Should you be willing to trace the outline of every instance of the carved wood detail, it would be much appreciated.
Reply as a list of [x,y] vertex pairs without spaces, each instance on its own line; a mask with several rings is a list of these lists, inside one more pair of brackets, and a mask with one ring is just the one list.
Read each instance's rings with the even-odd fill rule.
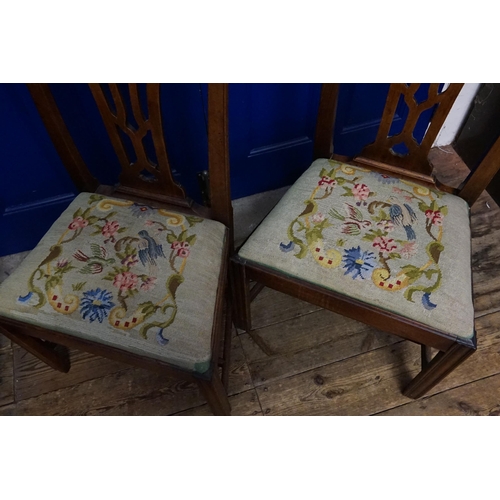
[[[174,199],[185,200],[186,196],[182,187],[173,180],[163,134],[160,103],[160,84],[146,84],[147,106],[147,117],[145,117],[141,105],[139,94],[138,84],[128,84],[128,90],[132,115],[128,114],[123,94],[117,84],[108,84],[109,93],[113,102],[108,101],[101,84],[89,84],[91,90],[100,112],[112,144],[118,156],[122,169],[120,177],[120,190],[124,192],[144,193],[150,196],[154,194]],[[149,159],[145,146],[145,138],[150,133],[157,161]],[[129,140],[136,158],[131,158],[125,144],[125,136]],[[132,118],[137,125],[132,124]]]
[[[432,168],[427,159],[429,151],[463,85],[464,84],[450,84],[446,90],[439,92],[439,84],[431,84],[428,91],[428,99],[418,103],[414,96],[421,84],[391,84],[388,95],[382,119],[375,142],[365,147],[360,156],[356,159],[361,162],[363,157],[390,165],[405,168],[429,176],[432,172]],[[393,136],[389,136],[390,131],[401,96],[408,107],[408,115],[401,132]],[[429,126],[420,145],[413,135],[414,129],[422,112],[435,107]],[[406,147],[407,153],[399,154],[392,149],[401,143]]]

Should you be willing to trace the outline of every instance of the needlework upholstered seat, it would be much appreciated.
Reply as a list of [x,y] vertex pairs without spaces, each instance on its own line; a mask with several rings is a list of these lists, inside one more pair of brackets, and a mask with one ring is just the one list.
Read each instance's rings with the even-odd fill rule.
[[139,203],[82,192],[53,225],[45,236],[19,267],[0,287],[0,316],[14,319],[164,361],[172,365],[201,374],[209,370],[212,354],[211,343],[217,292],[225,235],[225,226],[216,221],[185,215],[164,209],[155,209]]
[[467,202],[457,196],[384,174],[326,159],[318,159],[296,182],[239,251],[239,257],[362,301],[458,337],[471,338],[474,334],[474,316],[471,287],[469,210]]

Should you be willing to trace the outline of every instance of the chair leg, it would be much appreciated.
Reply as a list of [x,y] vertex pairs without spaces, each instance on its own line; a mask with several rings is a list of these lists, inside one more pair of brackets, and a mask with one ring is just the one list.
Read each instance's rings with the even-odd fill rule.
[[416,399],[421,397],[443,379],[471,355],[475,352],[475,348],[456,343],[446,352],[441,351],[435,355],[431,361],[427,362],[422,370],[410,383],[404,390],[403,394],[409,398]]
[[15,334],[8,330],[0,326],[0,332],[12,341],[54,369],[64,373],[68,372],[71,366],[67,349],[61,346],[33,337],[16,332]]
[[246,277],[245,266],[232,260],[230,268],[231,283],[234,296],[233,304],[234,318],[234,322],[235,326],[248,332],[251,328],[250,296],[249,281]]
[[230,369],[230,357],[231,353],[232,333],[232,306],[230,301],[228,299],[227,303],[227,307],[225,317],[225,325],[224,334],[223,349],[222,372],[222,382],[226,391],[228,388],[229,377]]
[[211,380],[196,379],[200,390],[206,399],[214,415],[219,416],[230,416],[231,412],[231,409],[227,394],[220,378],[218,374],[218,370],[214,370]]

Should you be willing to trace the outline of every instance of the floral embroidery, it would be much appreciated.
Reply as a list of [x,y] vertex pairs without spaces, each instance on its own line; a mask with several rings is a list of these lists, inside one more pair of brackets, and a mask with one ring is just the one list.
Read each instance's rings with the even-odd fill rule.
[[395,244],[394,239],[380,236],[377,236],[373,241],[372,246],[376,248],[378,247],[379,250],[386,258],[392,251],[397,249],[397,245]]
[[[320,179],[308,199],[304,202],[305,208],[290,224],[287,231],[288,241],[280,242],[279,247],[282,252],[292,252],[296,258],[303,259],[310,254],[319,266],[332,269],[342,265],[344,272],[355,280],[370,280],[376,288],[390,292],[404,291],[404,298],[413,303],[415,294],[421,292],[421,305],[431,311],[439,305],[431,301],[431,294],[441,285],[442,275],[439,265],[439,258],[444,249],[442,238],[447,206],[439,204],[443,194],[436,190],[383,174],[329,160],[331,171],[323,167],[319,173]],[[327,208],[328,216],[319,210],[320,206],[324,209],[325,200],[340,188],[342,197],[351,197],[355,203],[344,202],[342,208],[338,209],[338,196],[334,207]],[[418,237],[423,238],[427,232],[428,241],[424,243],[426,257],[418,264],[414,261],[417,257],[418,248],[416,226],[425,223],[425,232]],[[340,238],[328,248],[325,244],[325,230],[329,234],[328,241],[335,240],[337,233],[358,238],[355,245],[344,247],[347,240]],[[384,196],[378,194],[371,184],[371,180],[387,186]]]
[[138,276],[130,272],[127,271],[122,273],[115,275],[113,283],[114,286],[123,291],[135,289],[138,281]]
[[359,203],[357,203],[359,206],[360,202],[363,202],[369,197],[370,193],[370,189],[365,184],[361,184],[357,183],[356,185],[355,183],[352,189],[352,193],[355,199]]
[[[32,274],[28,283],[29,292],[17,300],[40,309],[48,303],[58,313],[70,315],[79,309],[82,319],[91,322],[103,323],[105,319],[114,328],[121,331],[138,328],[140,335],[146,338],[150,329],[156,329],[154,337],[160,345],[168,345],[164,332],[175,320],[178,308],[176,300],[177,290],[184,280],[183,273],[196,238],[190,229],[204,220],[200,218],[173,213],[163,209],[156,209],[129,201],[106,199],[99,195],[90,195],[87,207],[80,207],[74,213],[71,221],[57,242]],[[144,228],[133,233],[119,221],[115,207],[129,210],[138,218],[149,216],[143,223]],[[148,300],[148,292],[159,286],[159,263],[164,259],[171,274],[166,276],[165,291],[159,294],[156,301]],[[110,288],[96,286],[96,277],[89,286],[83,276],[101,275],[100,279],[110,281]],[[74,240],[78,240],[77,246],[68,251],[65,246]]]
[[364,251],[363,252],[359,246],[356,248],[352,248],[348,250],[344,250],[345,253],[343,258],[345,274],[353,273],[353,280],[359,277],[362,279],[369,278],[376,263],[375,255],[372,252]]
[[83,293],[83,297],[81,300],[81,314],[83,319],[88,319],[91,323],[97,319],[102,324],[103,319],[107,317],[110,309],[116,305],[111,301],[112,295],[109,291],[98,289],[88,291]]
[[80,228],[84,228],[84,227],[88,226],[89,222],[80,216],[76,217],[75,217],[68,227],[71,230],[76,230]]

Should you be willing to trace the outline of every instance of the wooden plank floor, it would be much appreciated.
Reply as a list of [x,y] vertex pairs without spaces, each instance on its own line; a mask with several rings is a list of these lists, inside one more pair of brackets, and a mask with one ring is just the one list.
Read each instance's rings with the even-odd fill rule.
[[[248,334],[234,332],[229,393],[233,415],[500,415],[500,244],[500,209],[485,192],[472,210],[474,296],[478,337],[478,351],[425,397],[415,401],[404,397],[400,391],[420,369],[420,349],[417,345],[265,288],[252,304],[255,332],[271,348],[272,355],[265,354]],[[68,375],[53,371],[31,355],[0,336],[0,415],[212,415],[195,385],[174,380],[81,352],[71,352],[72,368]],[[444,181],[457,184],[467,169],[451,148],[432,151],[432,158]]]

